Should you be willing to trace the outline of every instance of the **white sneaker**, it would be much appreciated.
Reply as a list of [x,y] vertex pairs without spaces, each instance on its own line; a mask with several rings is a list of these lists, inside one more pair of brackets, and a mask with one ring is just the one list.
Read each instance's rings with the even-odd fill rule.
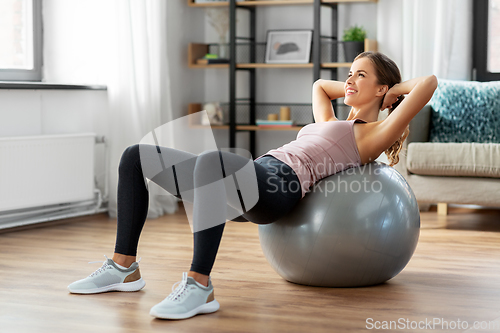
[[164,300],[152,308],[150,312],[151,315],[157,318],[164,319],[184,319],[192,317],[198,314],[207,313],[212,313],[218,310],[220,306],[214,296],[213,286],[210,280],[208,287],[206,287],[195,281],[192,277],[188,277],[187,273],[183,273],[183,279],[175,284],[172,288],[173,292]]
[[134,262],[128,269],[122,269],[116,266],[115,262],[105,256],[106,259],[100,268],[86,278],[74,282],[68,286],[69,293],[84,294],[92,294],[113,291],[120,291],[131,292],[140,290],[145,286],[145,282],[141,277],[138,262]]

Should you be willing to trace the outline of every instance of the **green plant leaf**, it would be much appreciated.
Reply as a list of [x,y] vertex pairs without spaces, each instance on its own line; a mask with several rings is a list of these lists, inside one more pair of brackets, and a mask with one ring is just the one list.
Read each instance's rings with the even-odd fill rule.
[[366,37],[366,32],[362,26],[358,27],[357,25],[354,26],[344,30],[343,39],[343,41],[363,41]]

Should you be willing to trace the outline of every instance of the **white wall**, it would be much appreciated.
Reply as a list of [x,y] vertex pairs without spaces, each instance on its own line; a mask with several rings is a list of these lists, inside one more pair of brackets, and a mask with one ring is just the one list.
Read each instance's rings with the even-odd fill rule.
[[[43,12],[44,30],[44,81],[52,83],[73,84],[106,84],[108,75],[107,68],[108,58],[107,45],[109,44],[110,24],[109,16],[113,13],[113,0],[44,0]],[[107,136],[109,132],[109,116],[107,92],[91,90],[6,90],[0,89],[0,136],[13,136],[89,132]],[[204,72],[187,69],[187,45],[194,40],[203,39],[204,31],[204,18],[203,11],[189,8],[186,1],[168,1],[168,51],[171,79],[173,118],[177,118],[187,114],[187,106],[191,101],[204,99]],[[96,157],[97,174],[102,174],[103,159],[99,153]],[[162,120],[166,122],[172,117],[166,114],[162,114]]]
[[[85,132],[93,132],[100,136],[108,134],[108,107],[107,92],[103,90],[46,90],[24,89],[18,90],[0,89],[0,137],[74,133]],[[93,10],[93,16],[96,20],[86,17],[82,7],[96,5],[98,2],[66,1],[45,0],[43,9],[44,33],[44,81],[55,83],[102,84],[104,80],[101,71],[92,69],[91,65],[98,56],[98,52],[83,52],[92,49],[94,43],[103,43],[102,39],[97,38],[99,22],[105,21],[103,17],[99,18],[100,11]],[[99,187],[103,188],[102,184],[104,168],[102,149],[96,148],[96,173],[100,182]],[[86,26],[88,31],[86,38],[76,38],[70,34],[79,26]],[[93,50],[100,50],[97,46]]]
[[202,9],[188,7],[186,0],[176,0],[174,1],[168,1],[167,7],[169,20],[168,22],[168,52],[171,80],[171,86],[172,106],[174,118],[176,118],[187,115],[188,104],[193,102],[202,101],[205,99],[204,83],[205,71],[188,68],[187,57],[187,51],[189,43],[203,40],[205,23],[204,13]]
[[[111,31],[109,15],[113,15],[113,4],[116,0],[44,0],[44,28],[45,32],[44,55],[45,59],[44,75],[47,81],[53,82],[74,83],[107,84],[107,63],[114,60],[107,58],[107,47]],[[188,7],[186,0],[167,1],[168,29],[168,56],[169,60],[173,117],[177,118],[186,114],[188,103],[197,99],[201,101],[204,97],[203,79],[204,75],[203,71],[196,71],[188,69],[187,62],[187,44],[197,39],[201,39],[204,34],[204,15],[203,11]],[[162,120],[166,121],[171,118],[165,114]]]
[[86,84],[106,84],[108,72],[106,71],[108,59],[107,45],[109,45],[110,22],[109,15],[113,13],[112,8],[113,1],[107,0],[43,0],[44,52],[44,64],[43,73],[44,81],[52,82]]
[[[52,83],[73,84],[105,84],[105,77],[101,66],[96,67],[91,65],[103,63],[102,58],[106,53],[102,50],[106,40],[101,29],[107,22],[102,13],[106,1],[44,0],[43,5],[44,40],[44,81]],[[31,89],[13,90],[0,89],[0,136],[32,135],[70,133],[89,131],[102,135],[107,135],[107,92],[103,90],[35,90]],[[86,32],[82,37],[74,34],[84,28]]]
[[107,92],[102,90],[95,91],[91,90],[40,90],[26,89],[20,90],[0,89],[0,137],[17,136],[24,136],[50,134],[60,134],[84,132],[94,132],[104,136],[107,131]]
[[[75,84],[107,84],[107,48],[110,33],[109,18],[114,0],[44,0],[43,12],[44,28],[44,81],[52,83]],[[8,90],[0,89],[0,136],[13,136],[85,132],[89,131],[102,135],[108,135],[108,100],[106,91],[82,90]],[[204,100],[204,72],[187,69],[187,43],[197,39],[203,39],[204,31],[204,12],[188,7],[186,1],[168,1],[168,50],[171,78],[173,117],[177,118],[187,114],[187,105],[194,100]],[[167,115],[162,115],[164,121],[171,118]]]
[[[107,92],[103,90],[47,90],[25,89],[16,90],[0,89],[0,137],[91,132],[106,136],[108,132],[108,107]],[[101,16],[102,12],[94,9],[103,7],[102,2],[97,8],[98,2],[44,0],[43,10],[44,32],[44,81],[52,83],[101,84],[105,82],[103,72],[92,67],[93,63],[102,56],[101,52],[104,39],[99,37],[100,22],[105,22],[105,18]],[[99,145],[96,149],[95,173],[98,180],[98,188],[104,190],[104,153]],[[83,38],[76,38],[72,33],[77,27],[85,27],[88,32]],[[92,12],[90,17],[84,14]]]
[[[0,89],[0,137],[29,136],[51,134],[61,134],[91,132],[101,135],[107,135],[107,92],[102,90],[44,90],[24,89],[20,90]],[[97,187],[104,193],[104,176],[105,168],[103,148],[100,144],[95,150],[95,166],[94,171],[97,182]]]

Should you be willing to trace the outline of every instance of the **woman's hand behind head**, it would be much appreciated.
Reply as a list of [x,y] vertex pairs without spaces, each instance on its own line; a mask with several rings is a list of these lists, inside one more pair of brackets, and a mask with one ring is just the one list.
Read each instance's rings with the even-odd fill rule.
[[383,100],[381,110],[390,109],[392,108],[394,104],[398,102],[401,95],[398,91],[398,84],[397,84],[388,90]]

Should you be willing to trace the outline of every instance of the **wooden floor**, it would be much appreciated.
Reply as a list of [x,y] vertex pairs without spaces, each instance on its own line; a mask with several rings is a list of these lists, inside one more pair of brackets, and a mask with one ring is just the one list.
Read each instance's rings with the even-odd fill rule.
[[378,321],[393,321],[407,325],[400,332],[416,331],[425,333],[425,321],[436,323],[435,330],[442,332],[458,332],[464,329],[445,329],[435,320],[445,320],[450,327],[466,322],[470,329],[476,320],[485,327],[497,325],[497,329],[473,329],[467,332],[500,332],[500,210],[473,210],[461,208],[450,208],[448,216],[438,216],[434,211],[421,213],[422,226],[418,247],[408,266],[397,276],[385,284],[366,288],[315,288],[288,283],[278,276],[266,262],[259,245],[257,226],[249,223],[228,223],[212,276],[215,287],[215,294],[222,307],[218,312],[182,321],[167,321],[151,318],[149,309],[169,294],[171,287],[189,267],[192,245],[192,236],[184,213],[147,221],[140,244],[141,270],[147,285],[142,291],[134,293],[111,293],[95,295],[70,295],[65,287],[75,280],[85,277],[100,266],[89,261],[104,260],[103,254],[112,256],[116,221],[101,215],[77,218],[60,223],[0,234],[0,332],[277,332],[359,332],[371,327]]

